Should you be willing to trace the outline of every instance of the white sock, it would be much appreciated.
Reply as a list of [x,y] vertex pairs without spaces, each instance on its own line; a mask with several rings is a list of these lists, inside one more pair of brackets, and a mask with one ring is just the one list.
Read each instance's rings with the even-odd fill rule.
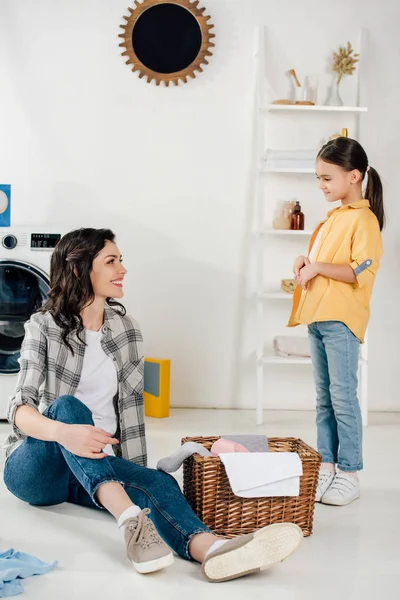
[[335,473],[335,464],[333,463],[322,463],[320,467],[320,471],[329,471],[327,472]]
[[130,518],[134,518],[138,516],[139,515],[141,511],[140,507],[136,505],[132,505],[122,513],[118,519],[117,523],[119,528],[121,528],[126,520]]
[[226,539],[222,539],[214,542],[208,550],[205,556],[206,557],[211,553],[217,550],[222,546],[230,540]]

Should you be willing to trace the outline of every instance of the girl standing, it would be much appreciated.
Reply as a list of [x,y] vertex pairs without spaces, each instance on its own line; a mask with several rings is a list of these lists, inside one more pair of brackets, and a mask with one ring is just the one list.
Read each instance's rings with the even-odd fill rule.
[[[317,395],[317,418],[318,450],[322,457],[316,500],[331,505],[346,505],[360,496],[360,488],[357,474],[363,467],[361,410],[357,399],[359,346],[363,342],[370,314],[370,297],[383,252],[381,234],[384,223],[384,213],[382,183],[377,171],[369,166],[367,155],[359,143],[353,139],[342,137],[326,143],[319,152],[316,163],[316,172],[320,187],[328,202],[341,201],[341,205],[328,213],[327,220],[319,225],[311,237],[308,256],[300,256],[294,263],[293,270],[297,284],[289,326],[308,324],[311,354]],[[364,198],[361,187],[366,177],[367,184]]]

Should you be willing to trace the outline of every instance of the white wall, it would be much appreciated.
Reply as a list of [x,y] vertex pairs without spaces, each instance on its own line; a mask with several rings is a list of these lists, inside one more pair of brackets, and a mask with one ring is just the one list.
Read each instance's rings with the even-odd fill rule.
[[[400,213],[396,190],[396,177],[399,161],[398,140],[400,85],[396,76],[400,51],[398,28],[400,11],[395,0],[368,5],[360,0],[339,0],[334,4],[321,2],[209,0],[205,3],[217,33],[215,54],[205,72],[186,87],[158,89],[135,78],[120,56],[117,35],[128,0],[78,1],[32,0],[2,0],[0,7],[0,182],[13,184],[13,224],[62,222],[64,230],[77,226],[110,226],[115,230],[130,273],[126,284],[126,304],[130,313],[142,323],[147,355],[170,356],[173,364],[172,401],[175,406],[253,406],[255,395],[253,349],[254,319],[244,267],[251,263],[249,182],[254,75],[255,29],[260,22],[285,35],[289,56],[302,55],[310,43],[326,55],[343,40],[343,23],[369,28],[371,53],[368,68],[369,116],[362,134],[372,165],[381,171],[385,182],[388,225],[385,240],[386,253],[376,287],[370,331],[370,401],[373,409],[400,410],[397,381],[398,300],[399,294],[397,225]],[[270,379],[269,406],[307,408],[314,403],[308,372],[278,370]],[[303,42],[301,47],[291,45],[289,21],[295,23]],[[282,71],[294,65],[286,64],[282,56]]]

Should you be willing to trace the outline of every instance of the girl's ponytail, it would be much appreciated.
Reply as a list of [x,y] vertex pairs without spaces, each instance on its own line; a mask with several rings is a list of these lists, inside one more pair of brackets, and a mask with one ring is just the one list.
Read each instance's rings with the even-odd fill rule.
[[385,217],[383,199],[383,189],[381,179],[377,171],[373,168],[369,167],[366,175],[368,179],[367,185],[365,193],[365,198],[369,200],[371,209],[377,218],[379,223],[381,232],[385,223]]

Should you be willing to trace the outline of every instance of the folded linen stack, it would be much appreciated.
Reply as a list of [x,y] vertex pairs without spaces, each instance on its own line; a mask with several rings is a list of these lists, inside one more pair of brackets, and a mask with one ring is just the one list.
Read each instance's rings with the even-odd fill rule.
[[293,150],[275,150],[267,149],[265,159],[267,168],[296,168],[303,169],[314,168],[316,158],[318,151],[313,149]]
[[297,357],[310,358],[310,350],[309,341],[307,337],[290,336],[276,336],[273,341],[273,345],[274,349],[276,355],[282,357]]

